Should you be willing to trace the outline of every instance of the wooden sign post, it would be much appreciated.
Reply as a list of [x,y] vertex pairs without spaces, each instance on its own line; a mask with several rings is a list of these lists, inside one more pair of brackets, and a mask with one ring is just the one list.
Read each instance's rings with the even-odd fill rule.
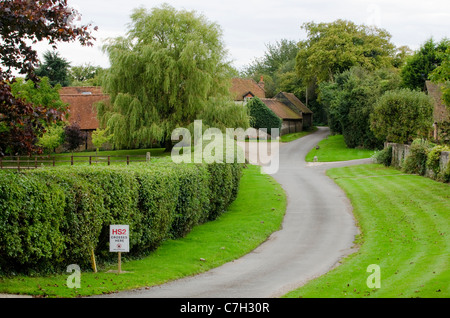
[[119,275],[122,272],[121,267],[121,252],[129,252],[129,225],[110,225],[110,252],[118,252],[118,271]]

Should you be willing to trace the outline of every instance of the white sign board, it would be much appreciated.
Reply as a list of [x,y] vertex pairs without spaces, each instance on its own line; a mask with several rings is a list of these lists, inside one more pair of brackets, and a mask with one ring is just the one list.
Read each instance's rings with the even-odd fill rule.
[[129,225],[110,225],[110,252],[129,252]]

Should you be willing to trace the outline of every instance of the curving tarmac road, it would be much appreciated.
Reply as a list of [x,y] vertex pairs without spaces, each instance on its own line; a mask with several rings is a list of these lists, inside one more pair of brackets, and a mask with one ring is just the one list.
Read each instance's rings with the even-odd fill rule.
[[273,177],[282,185],[287,194],[288,200],[286,213],[281,230],[274,233],[264,243],[244,257],[202,274],[178,280],[148,289],[141,289],[100,296],[98,297],[137,298],[267,298],[278,297],[316,277],[325,273],[334,267],[342,257],[352,252],[354,238],[358,231],[352,213],[352,208],[343,191],[329,178],[325,175],[325,170],[331,167],[342,166],[370,162],[370,159],[324,164],[308,164],[303,160],[308,151],[329,134],[329,128],[319,127],[318,131],[295,141],[280,145],[280,169]]

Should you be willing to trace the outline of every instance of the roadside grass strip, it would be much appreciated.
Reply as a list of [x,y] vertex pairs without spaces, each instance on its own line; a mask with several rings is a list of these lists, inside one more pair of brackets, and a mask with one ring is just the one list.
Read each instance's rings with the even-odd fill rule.
[[117,264],[112,264],[103,268],[99,268],[97,273],[90,271],[82,272],[80,279],[80,288],[68,288],[71,272],[42,277],[19,276],[13,277],[0,277],[0,293],[27,294],[42,297],[75,297],[117,292],[123,290],[152,286],[157,285],[180,278],[200,273],[234,260],[250,252],[267,239],[270,234],[280,229],[286,209],[286,196],[284,191],[281,187],[271,176],[261,173],[259,166],[248,165],[243,171],[238,195],[236,199],[218,219],[195,227],[191,232],[181,239],[164,241],[160,247],[148,256],[140,260],[126,261],[126,253],[122,253],[122,273],[118,274],[110,271],[117,270]]
[[308,130],[303,131],[299,132],[285,134],[280,137],[280,141],[283,142],[290,142],[298,139],[317,131],[317,127],[314,126]]
[[374,150],[352,148],[348,148],[346,144],[342,135],[332,135],[334,136],[329,136],[318,143],[319,149],[314,148],[306,155],[305,160],[307,162],[313,162],[316,155],[318,162],[324,162],[345,161],[350,160],[370,158],[375,152]]
[[[355,244],[359,245],[359,250],[342,261],[340,266],[326,274],[289,293],[284,297],[327,298],[359,298],[364,297],[387,298],[450,298],[450,185],[437,182],[428,178],[415,175],[404,175],[400,171],[380,165],[372,164],[330,169],[327,173],[337,184],[344,189],[353,206],[353,212],[362,233],[355,239]],[[375,279],[374,270],[367,268],[373,264],[379,267],[379,288],[372,285]]]

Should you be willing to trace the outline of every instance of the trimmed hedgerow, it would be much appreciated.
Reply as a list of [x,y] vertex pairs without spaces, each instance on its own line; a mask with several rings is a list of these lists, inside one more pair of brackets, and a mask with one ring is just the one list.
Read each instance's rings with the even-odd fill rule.
[[126,257],[140,257],[157,248],[164,239],[181,237],[185,235],[197,224],[214,219],[224,212],[237,195],[242,168],[240,164],[182,164],[164,163],[156,165],[141,164],[124,167],[95,167],[91,166],[42,169],[22,172],[0,171],[0,273],[5,275],[13,273],[51,273],[63,270],[70,264],[78,264],[84,269],[89,269],[91,252],[95,252],[97,264],[105,263],[116,256],[109,252],[109,224],[130,224],[130,251]]

